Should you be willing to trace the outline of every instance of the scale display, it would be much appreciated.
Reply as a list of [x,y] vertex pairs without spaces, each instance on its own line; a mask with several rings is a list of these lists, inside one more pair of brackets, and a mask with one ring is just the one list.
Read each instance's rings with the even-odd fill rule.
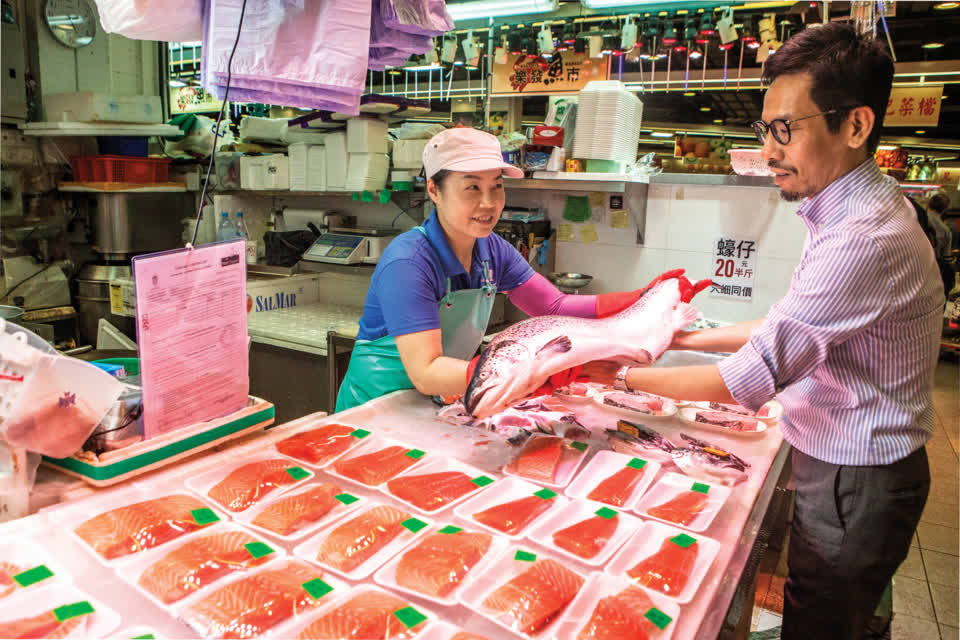
[[304,254],[302,258],[309,261],[343,264],[359,263],[367,255],[366,238],[362,236],[328,233],[321,235],[315,242]]

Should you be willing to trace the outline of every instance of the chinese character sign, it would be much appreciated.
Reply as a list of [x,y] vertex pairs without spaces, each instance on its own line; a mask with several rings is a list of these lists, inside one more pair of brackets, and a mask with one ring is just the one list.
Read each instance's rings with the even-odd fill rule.
[[716,297],[752,300],[757,250],[757,241],[736,237],[718,237],[713,246],[712,274],[713,284],[710,289],[711,296]]
[[607,80],[607,64],[605,60],[589,59],[586,55],[569,51],[555,55],[549,60],[540,57],[530,58],[524,55],[509,55],[506,64],[493,64],[493,95],[520,94],[526,95],[574,93],[579,91],[589,82],[595,80]]
[[914,126],[927,125],[934,126],[938,125],[943,87],[942,85],[919,87],[894,87],[891,92],[883,122],[883,126]]

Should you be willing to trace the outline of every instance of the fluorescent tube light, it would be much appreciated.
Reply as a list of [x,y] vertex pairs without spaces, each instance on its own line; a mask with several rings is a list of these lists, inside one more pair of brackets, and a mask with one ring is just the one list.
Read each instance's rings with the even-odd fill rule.
[[462,2],[447,3],[446,8],[451,17],[456,21],[493,17],[526,14],[544,13],[556,10],[558,6],[558,0],[471,0]]

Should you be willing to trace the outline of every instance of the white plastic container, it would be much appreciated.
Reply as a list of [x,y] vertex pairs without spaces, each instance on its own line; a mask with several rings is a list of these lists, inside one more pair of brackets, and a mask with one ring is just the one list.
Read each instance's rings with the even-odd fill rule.
[[238,460],[228,466],[221,466],[205,473],[186,479],[185,484],[189,489],[219,509],[234,513],[238,511],[220,503],[209,495],[210,491],[233,472],[246,465],[273,460],[290,463],[286,473],[290,476],[291,483],[263,492],[257,492],[255,502],[249,507],[239,510],[241,512],[265,500],[267,496],[274,498],[304,483],[315,475],[313,471],[301,466],[299,462],[285,456],[271,452],[267,452]]
[[[352,451],[365,442],[371,435],[370,431],[361,427],[333,420],[327,420],[320,424],[311,424],[282,440],[277,441],[274,446],[280,454],[298,461],[302,464],[313,469],[320,469],[325,468],[333,464],[343,456],[350,455]],[[299,458],[294,454],[281,452],[278,447],[279,443],[299,434],[305,434],[318,429],[335,424],[353,428],[356,435],[352,436],[354,440],[344,451],[323,461],[318,464],[308,460]]]
[[344,582],[301,561],[288,556],[263,566],[252,572],[247,572],[234,578],[224,580],[217,589],[212,589],[204,593],[202,597],[185,602],[176,608],[176,616],[198,633],[198,637],[203,637],[206,630],[201,621],[191,612],[191,608],[206,598],[215,596],[218,591],[238,581],[248,579],[260,573],[277,569],[281,567],[297,565],[315,573],[315,577],[304,584],[307,592],[316,604],[305,609],[296,611],[293,616],[276,624],[258,637],[263,638],[290,638],[295,636],[290,630],[300,627],[311,614],[350,589]]
[[[543,552],[535,552],[530,548],[511,546],[484,574],[479,576],[459,593],[459,602],[472,611],[492,621],[498,625],[523,638],[554,638],[561,615],[557,615],[550,623],[542,627],[533,634],[528,634],[515,629],[511,625],[513,618],[492,611],[483,606],[485,599],[499,588],[514,578],[530,569],[536,561],[551,559],[569,568],[569,563],[559,556]],[[586,586],[586,574],[570,569],[585,581],[578,593]],[[572,604],[574,597],[568,605]]]
[[[675,527],[656,522],[645,522],[642,528],[633,535],[604,569],[608,574],[630,580],[627,572],[645,559],[657,553],[661,548],[665,540],[679,536],[688,536],[696,540],[696,544],[700,547],[695,564],[692,568],[684,588],[674,596],[663,594],[664,596],[681,604],[689,602],[696,594],[703,579],[719,551],[720,543],[713,539],[692,534]],[[655,593],[663,593],[648,587],[648,591]]]
[[659,473],[662,465],[655,461],[606,450],[598,452],[582,470],[567,488],[565,494],[571,498],[587,500],[589,495],[600,483],[613,475],[628,465],[642,465],[642,474],[623,505],[604,504],[618,510],[627,511],[632,511],[641,497],[654,481]]
[[[307,523],[297,530],[287,535],[282,535],[253,523],[258,515],[275,504],[295,498],[300,494],[314,490],[322,483],[308,483],[273,499],[265,501],[245,511],[235,515],[236,520],[248,527],[269,536],[286,542],[299,539],[323,527],[339,521],[366,503],[366,499],[355,496],[346,488],[338,494],[339,498],[335,506],[323,516],[315,521]],[[326,482],[321,484],[330,484]]]
[[451,457],[443,457],[425,463],[398,475],[393,480],[397,480],[406,477],[453,471],[461,472],[469,476],[475,487],[473,491],[453,500],[442,506],[431,511],[423,509],[395,495],[390,491],[389,482],[380,485],[379,490],[386,495],[402,503],[408,507],[426,515],[436,515],[459,504],[496,483],[497,479],[494,475],[486,474],[478,468],[471,466]]
[[[601,599],[621,593],[633,585],[632,581],[599,573],[591,574],[589,581],[566,610],[556,626],[556,640],[575,640],[592,617],[595,609]],[[641,588],[648,596],[657,612],[648,610],[645,614],[651,621],[652,630],[649,635],[650,640],[670,640],[680,614],[680,606],[660,593]],[[664,626],[657,631],[657,623]]]
[[328,190],[344,190],[346,185],[348,164],[346,141],[346,134],[343,130],[328,135],[325,141],[326,186]]
[[350,191],[369,190],[380,190],[385,188],[389,172],[389,156],[384,153],[348,153],[348,174],[346,180],[346,189]]
[[[397,584],[396,573],[399,564],[405,554],[418,546],[423,540],[421,539],[405,548],[375,573],[374,579],[377,583],[392,590],[397,591],[427,600],[433,603],[444,606],[454,606],[458,604],[458,594],[477,576],[484,575],[506,550],[510,545],[509,539],[492,535],[489,549],[452,590],[446,597],[440,598],[419,592]],[[445,527],[433,527],[427,535],[436,533]],[[468,528],[463,531],[478,533],[479,529]]]
[[[548,487],[561,489],[567,486],[587,457],[589,452],[589,445],[583,442],[568,440],[560,436],[534,435],[524,445],[522,449],[511,462],[504,466],[503,473],[508,476],[516,477]],[[522,475],[515,470],[515,463],[533,447],[539,446],[549,440],[560,441],[562,454],[554,471],[553,482]]]
[[304,191],[308,190],[307,185],[309,154],[310,144],[302,143],[297,143],[289,144],[287,148],[289,167],[289,185],[291,190],[300,191]]
[[12,536],[0,544],[0,564],[9,563],[18,569],[11,577],[13,581],[12,591],[3,596],[6,587],[0,587],[0,606],[38,590],[55,585],[69,585],[72,581],[70,574],[51,556],[42,547],[30,542],[26,535],[22,538]]
[[[223,511],[209,507],[208,503],[187,492],[173,492],[157,495],[157,492],[132,487],[94,496],[58,509],[51,513],[51,520],[58,526],[67,529],[71,537],[97,560],[108,567],[112,567],[129,562],[142,553],[151,549],[167,549],[195,535],[208,531],[223,524],[228,518]],[[111,559],[105,558],[86,543],[76,532],[76,528],[88,521],[102,514],[137,503],[158,499],[172,495],[181,495],[197,502],[198,513],[193,514],[201,526],[197,529],[145,550]]]
[[108,635],[120,626],[122,619],[117,612],[77,588],[58,584],[48,589],[41,589],[0,605],[0,625],[18,620],[27,619],[49,612],[64,622],[74,618],[83,618],[83,624],[71,632],[69,637],[90,638],[98,638]]
[[252,116],[247,115],[242,118],[239,125],[239,137],[242,142],[262,142],[272,144],[285,144],[288,125],[286,120]]
[[[370,488],[378,488],[401,473],[412,470],[433,459],[428,452],[406,444],[398,440],[376,436],[365,438],[362,444],[352,449],[326,468],[326,472],[332,476],[358,486]],[[413,460],[413,464],[388,478],[384,478],[382,482],[372,485],[365,484],[356,479],[341,475],[337,469],[337,465],[346,463],[352,459],[374,453],[395,445],[410,450],[405,454]]]
[[364,508],[356,510],[347,517],[325,527],[305,542],[294,548],[294,555],[351,580],[361,580],[367,578],[403,548],[424,536],[433,523],[431,520],[410,515],[403,523],[403,528],[398,535],[355,568],[347,572],[318,560],[317,555],[329,535],[339,527],[348,525],[352,520],[361,516],[371,509],[382,506],[393,506],[375,502],[367,502]]
[[[484,492],[465,502],[454,509],[454,514],[463,521],[482,528],[489,532],[515,540],[523,538],[527,529],[535,526],[539,521],[565,505],[568,499],[555,493],[551,490],[517,478],[505,478],[489,490]],[[474,519],[473,515],[492,507],[530,496],[540,494],[545,499],[550,501],[551,506],[529,522],[515,533],[511,534],[486,525]],[[554,497],[547,497],[552,493]]]
[[[162,609],[172,613],[174,608],[183,606],[212,591],[229,581],[241,575],[248,575],[268,565],[276,560],[286,557],[286,552],[278,545],[270,543],[234,524],[226,524],[200,536],[195,536],[170,547],[140,554],[135,560],[117,569],[117,573],[122,580],[130,585]],[[152,593],[139,584],[140,578],[146,570],[186,544],[195,542],[205,536],[222,534],[232,532],[248,533],[254,541],[267,545],[272,552],[262,556],[266,560],[262,563],[239,571],[233,571],[206,585],[183,598],[168,604],[163,602]],[[263,553],[269,550],[258,545],[252,548],[251,555]]]
[[[669,525],[682,527],[691,531],[701,532],[707,529],[728,498],[731,492],[730,487],[717,483],[706,483],[680,473],[669,472],[663,475],[651,489],[641,498],[635,510],[641,517],[659,520]],[[703,509],[686,525],[670,521],[649,513],[650,509],[668,502],[681,495],[691,491],[706,492],[707,501]]]
[[[686,407],[679,410],[677,417],[682,421],[694,427],[710,431],[722,433],[735,437],[748,438],[755,438],[763,436],[768,427],[765,421],[746,416],[695,407]],[[726,418],[743,421],[750,420],[756,422],[756,430],[737,430],[706,422],[696,421],[696,415],[700,412],[718,413]]]
[[[282,629],[283,634],[274,637],[295,638],[314,622],[329,613],[343,607],[354,597],[370,592],[392,596],[401,600],[406,598],[371,585],[358,585],[344,592],[340,592],[336,598],[326,603],[300,620],[295,624],[287,625]],[[407,606],[402,608],[404,619],[412,623],[416,620],[422,622],[417,622],[411,625],[424,624],[417,632],[402,637],[422,640],[430,630],[440,623],[438,614],[417,604],[407,602]],[[394,635],[390,637],[401,637]]]
[[402,140],[397,140],[393,143],[392,158],[393,167],[397,169],[407,169],[418,170],[423,167],[422,156],[426,146],[429,141],[426,139],[404,139]]
[[[547,518],[539,522],[528,531],[527,538],[536,543],[574,561],[595,567],[605,564],[613,555],[641,525],[642,521],[634,516],[614,510],[601,503],[580,500],[570,502]],[[553,534],[561,530],[592,517],[605,517],[618,520],[617,529],[611,538],[595,556],[587,558],[575,554],[554,543]]]
[[116,632],[105,640],[132,640],[138,638],[152,638],[152,640],[166,640],[166,637],[161,635],[150,628],[142,625],[140,626],[128,627]]
[[[745,416],[755,419],[763,421],[770,425],[775,424],[779,419],[782,414],[782,405],[774,399],[762,405],[769,409],[766,415]],[[689,404],[702,410],[717,411],[724,412],[724,410],[710,409],[710,402],[692,402]],[[728,412],[734,415],[740,415],[733,412]]]
[[386,154],[388,150],[387,145],[387,123],[379,119],[363,117],[352,117],[347,122],[347,152],[353,154]]
[[614,406],[606,403],[605,400],[609,395],[625,393],[629,395],[636,395],[628,392],[611,391],[611,392],[596,393],[593,397],[595,403],[617,415],[633,420],[648,418],[666,418],[674,416],[679,409],[673,400],[656,396],[663,400],[663,406],[661,410],[656,410],[644,411],[640,409],[632,409]]
[[122,96],[88,91],[74,92],[44,95],[43,100],[46,122],[109,122],[132,123],[162,123],[162,110],[159,96]]
[[326,186],[327,173],[326,164],[326,147],[322,145],[313,145],[308,148],[307,171],[307,190],[312,191],[326,191]]

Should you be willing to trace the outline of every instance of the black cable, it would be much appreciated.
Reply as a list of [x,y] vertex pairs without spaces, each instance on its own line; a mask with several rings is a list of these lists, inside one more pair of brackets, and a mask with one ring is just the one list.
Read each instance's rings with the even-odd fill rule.
[[228,61],[227,70],[227,78],[222,103],[214,130],[214,143],[210,154],[210,158],[203,186],[194,230],[191,242],[191,246],[195,243],[206,195],[207,189],[217,147],[217,142],[220,132],[220,127],[226,107],[228,99],[231,81],[232,67],[232,62],[240,38],[247,0],[243,0],[241,10],[237,33]]

